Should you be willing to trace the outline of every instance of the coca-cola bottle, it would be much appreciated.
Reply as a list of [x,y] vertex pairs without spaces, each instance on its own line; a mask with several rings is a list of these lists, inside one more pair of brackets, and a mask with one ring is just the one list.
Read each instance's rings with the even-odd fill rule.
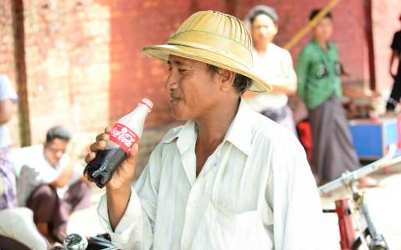
[[96,183],[97,186],[101,188],[111,179],[114,172],[124,159],[126,159],[131,148],[139,139],[141,137],[145,120],[146,117],[153,107],[153,103],[148,99],[144,98],[137,106],[134,110],[123,117],[116,123],[112,126],[110,133],[110,140],[105,150],[97,151],[95,159],[89,162],[84,171],[84,174],[88,176],[88,179]]

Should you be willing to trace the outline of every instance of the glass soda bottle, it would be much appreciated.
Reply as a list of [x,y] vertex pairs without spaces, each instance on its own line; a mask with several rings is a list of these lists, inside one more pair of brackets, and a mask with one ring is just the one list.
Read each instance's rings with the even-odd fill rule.
[[137,106],[135,109],[123,117],[116,123],[113,126],[110,131],[110,140],[105,150],[99,151],[96,152],[96,157],[85,166],[84,174],[88,176],[88,179],[96,183],[97,186],[101,188],[105,186],[107,182],[111,179],[114,172],[121,162],[126,159],[131,148],[138,141],[142,134],[145,120],[147,116],[150,112],[153,106],[153,102],[146,98],[144,98]]

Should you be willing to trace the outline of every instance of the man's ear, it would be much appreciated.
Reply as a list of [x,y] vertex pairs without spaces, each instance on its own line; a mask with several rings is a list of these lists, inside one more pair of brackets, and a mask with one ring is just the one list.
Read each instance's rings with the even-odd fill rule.
[[275,22],[273,22],[273,27],[269,28],[274,30],[272,32],[273,38],[277,35],[279,28],[277,23]]
[[277,24],[275,24],[275,28],[274,35],[275,37],[277,35],[278,31],[279,28],[278,28]]
[[234,81],[236,75],[237,74],[233,72],[225,69],[220,69],[219,74],[221,85],[221,90],[225,91],[230,90],[232,89]]

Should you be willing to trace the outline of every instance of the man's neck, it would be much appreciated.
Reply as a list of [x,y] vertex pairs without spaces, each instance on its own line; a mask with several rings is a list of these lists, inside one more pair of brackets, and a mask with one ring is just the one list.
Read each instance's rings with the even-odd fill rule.
[[224,137],[236,114],[239,106],[239,100],[234,100],[228,105],[226,104],[217,106],[213,111],[213,113],[209,113],[203,120],[202,118],[196,121],[195,120],[198,130],[198,140],[202,143],[209,144],[217,141],[221,142],[224,138]]
[[54,168],[58,168],[57,167],[59,163],[59,162],[55,164],[50,161],[45,152],[45,147],[43,147],[43,152],[42,152],[45,159],[49,165],[50,166]]
[[321,48],[324,50],[328,50],[329,45],[329,41],[315,38],[315,41],[319,46]]
[[257,52],[257,53],[262,54],[266,53],[268,49],[268,47],[271,42],[272,41],[264,43],[256,44],[255,42],[254,47]]
[[213,109],[213,113],[209,114],[203,119],[199,119],[195,121],[198,129],[198,134],[195,151],[197,160],[196,163],[196,175],[198,176],[204,164],[209,156],[215,151],[219,144],[223,141],[227,131],[229,128],[237,112],[239,105],[239,99],[233,99],[231,103],[227,104],[226,99],[224,105],[222,104],[217,106]]

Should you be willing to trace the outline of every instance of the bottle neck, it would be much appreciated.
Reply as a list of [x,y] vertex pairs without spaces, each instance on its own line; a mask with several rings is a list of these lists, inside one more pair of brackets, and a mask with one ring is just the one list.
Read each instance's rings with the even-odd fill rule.
[[143,129],[145,120],[148,114],[150,113],[151,109],[147,105],[140,103],[139,103],[135,109],[131,112],[120,119],[118,122],[119,123],[129,128],[133,131],[140,137],[142,134]]

